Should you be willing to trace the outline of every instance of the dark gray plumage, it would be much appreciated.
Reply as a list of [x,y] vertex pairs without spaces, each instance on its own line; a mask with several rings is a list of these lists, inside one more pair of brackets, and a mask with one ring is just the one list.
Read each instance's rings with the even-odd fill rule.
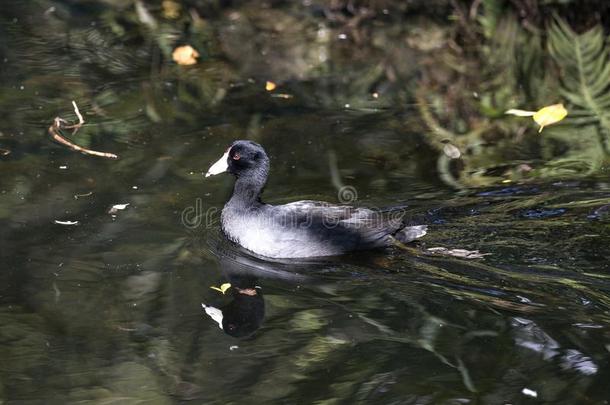
[[380,211],[315,201],[300,201],[282,205],[271,205],[261,202],[260,196],[266,182],[269,170],[269,160],[263,148],[255,142],[239,140],[233,143],[220,160],[211,167],[205,177],[225,171],[236,175],[236,180],[232,196],[223,209],[221,216],[222,229],[230,240],[257,254],[274,258],[293,258],[338,255],[351,251],[384,247],[391,245],[393,237],[405,244],[426,234],[426,225],[406,226],[403,221],[404,212],[399,209]]

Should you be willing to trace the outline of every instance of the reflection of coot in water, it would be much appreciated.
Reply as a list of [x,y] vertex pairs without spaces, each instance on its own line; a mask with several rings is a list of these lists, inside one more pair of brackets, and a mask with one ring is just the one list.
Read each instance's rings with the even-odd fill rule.
[[259,280],[272,279],[279,279],[292,283],[305,283],[309,278],[294,272],[301,265],[293,263],[274,262],[255,257],[248,253],[223,240],[217,240],[211,251],[218,257],[220,266],[226,280],[231,284],[231,288],[226,292],[231,298],[231,302],[219,308],[204,304],[202,305],[208,315],[228,334],[235,337],[244,337],[252,335],[262,324],[265,314],[265,305],[262,288],[260,287]]
[[265,310],[265,305],[261,287],[256,285],[256,278],[250,277],[237,276],[233,275],[230,279],[232,286],[228,291],[232,297],[232,301],[220,309],[202,304],[207,314],[218,323],[221,328],[228,334],[235,337],[240,337],[249,336],[259,328],[264,318]]

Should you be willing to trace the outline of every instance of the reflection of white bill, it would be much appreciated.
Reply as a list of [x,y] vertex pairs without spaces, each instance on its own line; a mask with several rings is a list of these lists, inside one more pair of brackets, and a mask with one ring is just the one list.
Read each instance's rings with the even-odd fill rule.
[[205,311],[207,315],[211,317],[215,322],[217,322],[220,328],[223,329],[222,323],[223,319],[223,315],[221,310],[217,308],[211,306],[207,306],[203,303],[201,304]]

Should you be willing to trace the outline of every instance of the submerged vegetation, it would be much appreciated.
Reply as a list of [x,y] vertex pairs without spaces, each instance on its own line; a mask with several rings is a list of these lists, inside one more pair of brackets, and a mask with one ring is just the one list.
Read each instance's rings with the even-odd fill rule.
[[[408,115],[403,125],[420,126],[423,139],[439,153],[439,176],[455,187],[490,185],[509,181],[607,174],[610,124],[610,78],[609,49],[604,20],[581,11],[590,18],[567,22],[564,16],[572,15],[569,1],[438,1],[426,8],[423,2],[308,2],[306,6],[288,2],[266,3],[237,2],[231,6],[212,1],[161,1],[110,2],[98,1],[100,21],[84,24],[76,16],[82,6],[79,2],[10,2],[3,17],[29,16],[3,35],[12,43],[28,33],[41,41],[3,50],[6,65],[24,72],[39,65],[63,65],[61,70],[40,78],[32,78],[24,90],[6,83],[1,102],[4,111],[26,94],[33,80],[43,80],[47,98],[58,111],[64,108],[58,101],[71,97],[89,103],[98,116],[113,116],[103,108],[111,104],[122,111],[132,110],[133,122],[100,126],[86,133],[85,144],[99,138],[91,132],[103,132],[123,141],[145,124],[186,120],[195,123],[199,109],[229,110],[234,101],[257,99],[261,108],[245,120],[260,125],[261,113],[274,105],[315,106],[366,111],[385,109],[405,111],[415,102],[420,116]],[[510,108],[534,109],[563,101],[570,113],[568,119],[537,137],[525,122],[502,115]],[[117,94],[114,88],[89,88],[97,75],[119,78],[128,75],[140,81],[138,93]],[[188,69],[174,64],[175,50],[191,48],[195,53]],[[267,79],[280,86],[270,98],[263,98]],[[590,11],[607,6],[596,1],[577,6]],[[53,88],[50,79],[59,75],[68,88]],[[14,128],[21,117],[12,116],[3,122]],[[460,153],[443,154],[449,144]],[[168,98],[174,87],[177,95]],[[144,107],[145,117],[137,113]],[[45,27],[53,27],[49,36]]]
[[[0,101],[3,111],[10,111],[16,100],[32,97],[28,90],[35,88],[45,102],[40,108],[51,117],[65,110],[66,100],[76,99],[100,119],[79,136],[85,147],[110,136],[114,141],[129,142],[146,126],[186,121],[197,127],[199,110],[230,111],[233,105],[257,98],[265,100],[252,107],[244,132],[254,133],[264,124],[265,111],[279,106],[336,108],[364,112],[390,110],[403,113],[403,119],[395,124],[419,129],[423,141],[438,152],[438,175],[449,185],[459,188],[544,179],[607,175],[610,143],[610,70],[607,31],[603,30],[609,14],[603,2],[494,0],[384,2],[346,1],[293,3],[289,2],[153,1],[115,2],[98,0],[89,3],[95,14],[77,16],[78,2],[9,2],[3,15],[5,31],[4,70],[15,80],[41,64],[50,68],[46,76],[30,77],[21,88],[6,80]],[[570,114],[566,120],[537,136],[529,122],[505,116],[504,111],[517,108],[529,110],[563,102]],[[12,133],[32,112],[21,110],[3,119],[3,133]],[[98,76],[111,83],[125,77],[140,78],[122,91],[113,86],[96,86]],[[177,52],[186,50],[190,63],[175,63]],[[134,117],[126,122],[113,120],[115,110]],[[26,34],[39,40],[19,46]],[[268,80],[276,87],[264,98]],[[10,140],[0,144],[4,151],[10,151]],[[415,103],[418,115],[409,113]]]
[[[498,75],[487,83],[484,81],[477,86],[477,93],[481,100],[478,111],[491,120],[500,118],[499,113],[516,105],[541,106],[557,101],[565,101],[571,114],[562,125],[551,128],[539,138],[538,159],[526,160],[526,173],[515,173],[522,165],[513,168],[508,173],[511,179],[573,177],[592,175],[604,175],[609,161],[607,118],[609,105],[607,91],[610,86],[610,70],[608,66],[608,50],[606,37],[600,24],[584,29],[583,33],[576,33],[563,18],[554,12],[540,27],[532,28],[525,19],[519,23],[515,13],[499,7],[497,1],[484,2],[484,11],[478,19],[485,32],[483,48],[486,58],[481,58],[478,71],[491,76]],[[506,140],[517,144],[522,142],[518,135],[530,136],[529,131],[518,127],[518,123],[503,122],[491,124],[484,132],[503,133]],[[471,171],[478,171],[481,167],[473,167]]]

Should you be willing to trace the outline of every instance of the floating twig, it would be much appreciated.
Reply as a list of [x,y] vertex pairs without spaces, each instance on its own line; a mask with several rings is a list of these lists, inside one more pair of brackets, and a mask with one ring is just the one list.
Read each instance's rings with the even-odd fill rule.
[[112,153],[96,151],[75,144],[70,141],[61,135],[60,131],[63,129],[73,129],[72,135],[74,135],[82,126],[85,122],[74,100],[72,102],[75,114],[78,118],[78,123],[72,124],[60,117],[55,117],[53,124],[49,127],[48,131],[54,140],[76,151],[86,154],[98,156],[113,159],[118,159],[117,155]]
[[73,99],[72,103],[75,113],[77,116],[79,120],[79,124],[78,122],[79,127],[83,125],[84,124],[84,120],[79,110],[77,105]]
[[60,225],[69,226],[78,225],[79,223],[79,221],[66,221],[54,220],[54,223]]
[[467,259],[475,259],[484,258],[484,256],[491,255],[491,253],[481,253],[477,250],[472,251],[464,249],[450,249],[443,247],[433,247],[427,249],[427,254],[438,255],[443,255],[457,257]]
[[94,193],[91,190],[90,192],[82,194],[76,194],[74,195],[74,199],[77,199],[90,196]]

